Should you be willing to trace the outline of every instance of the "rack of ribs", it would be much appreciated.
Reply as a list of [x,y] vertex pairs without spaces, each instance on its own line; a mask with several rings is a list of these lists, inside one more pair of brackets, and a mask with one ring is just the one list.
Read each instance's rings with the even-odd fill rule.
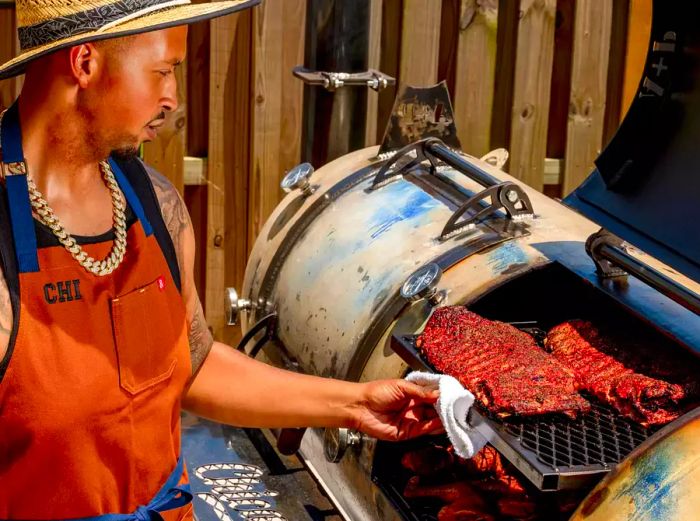
[[494,517],[488,512],[486,503],[469,483],[462,481],[436,485],[422,485],[419,477],[415,476],[408,481],[404,491],[404,497],[409,499],[422,498],[433,498],[438,499],[447,504],[438,512],[438,521],[493,521]]
[[[630,348],[630,342],[620,340],[602,332],[590,322],[582,320],[570,320],[552,328],[547,335],[546,346],[553,356],[575,374],[581,388],[614,408],[623,415],[644,426],[659,425],[668,423],[682,414],[682,402],[693,396],[697,397],[697,377],[693,377],[686,369],[681,368],[640,346],[635,349]],[[654,372],[661,373],[663,378],[653,376]],[[654,359],[658,364],[658,370],[654,371]]]
[[574,418],[579,413],[590,410],[590,404],[578,394],[577,382],[572,372],[539,347],[531,336],[506,323],[488,320],[460,306],[437,308],[416,343],[427,359],[437,371],[451,375],[459,380],[487,410],[500,417],[512,415],[529,416],[551,413],[562,413]]

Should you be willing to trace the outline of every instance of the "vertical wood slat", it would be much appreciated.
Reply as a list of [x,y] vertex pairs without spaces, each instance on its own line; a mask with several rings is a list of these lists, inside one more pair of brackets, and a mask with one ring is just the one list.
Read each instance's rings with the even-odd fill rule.
[[152,142],[144,144],[143,155],[144,161],[153,167],[170,180],[182,196],[184,192],[184,167],[183,158],[186,154],[187,124],[187,72],[186,65],[184,64],[176,69],[176,79],[178,86],[177,96],[179,105],[173,113],[168,115],[166,122],[160,130],[156,139]]
[[250,93],[251,13],[246,11],[211,21],[210,65],[209,150],[207,208],[206,276],[206,319],[217,340],[228,340],[236,333],[226,329],[224,319],[223,296],[228,274],[232,273],[233,284],[242,282],[247,252],[248,178]]
[[253,244],[266,220],[280,201],[283,195],[279,185],[284,173],[298,163],[301,155],[301,112],[303,104],[303,84],[292,76],[293,67],[302,63],[304,54],[305,0],[268,0],[254,10],[253,35],[254,58],[253,73],[252,152],[248,233],[249,248]]
[[611,28],[610,54],[608,68],[607,91],[606,112],[603,133],[603,149],[608,144],[616,132],[624,115],[621,113],[623,101],[623,90],[625,78],[626,58],[628,35],[628,28],[630,0],[614,0],[613,5]]
[[279,186],[277,182],[280,171],[279,148],[281,135],[282,99],[283,28],[284,24],[280,14],[284,10],[283,0],[270,0],[263,3],[255,9],[253,19],[253,95],[254,104],[252,116],[252,157],[250,186],[248,236],[249,248],[252,246],[267,217],[279,199]]
[[[187,107],[187,155],[197,157],[206,157],[208,152],[208,141],[210,73],[210,22],[195,23],[189,27],[187,69],[187,89],[188,94]],[[204,0],[195,0],[195,3],[202,3]]]
[[[401,2],[397,0],[387,0],[382,2],[380,45],[381,49],[380,58],[380,70],[385,73],[399,80],[401,28],[402,8]],[[394,85],[387,88],[378,100],[377,134],[376,138],[377,142],[381,142],[392,111],[398,85]]]
[[282,195],[279,186],[282,175],[300,162],[301,153],[303,106],[304,85],[302,81],[292,75],[293,68],[304,63],[306,17],[306,0],[284,0],[282,13],[283,21],[283,39],[281,43],[283,47],[281,68],[282,80],[281,107],[280,154],[279,177],[269,186],[277,191],[278,197]]
[[556,6],[556,0],[521,0],[517,44],[510,144],[510,174],[541,191],[544,185],[544,161],[546,154],[546,142],[551,84]]
[[628,26],[628,32],[627,49],[625,63],[625,74],[623,88],[623,100],[621,108],[621,115],[625,114],[636,96],[645,65],[651,30],[653,0],[630,0]]
[[[369,28],[368,59],[368,68],[380,70],[381,50],[382,8],[383,0],[370,0]],[[367,100],[365,138],[365,147],[374,146],[377,142],[378,112],[379,97],[379,93],[371,89],[368,89]]]
[[[568,123],[571,88],[571,69],[576,12],[575,14],[576,0],[557,0],[557,22],[554,37],[554,46],[553,63],[547,136],[547,149],[546,154],[548,158],[563,159],[566,153],[566,131]],[[559,175],[556,187],[549,188],[560,198],[561,175]],[[545,183],[552,181],[545,176]]]
[[437,83],[441,13],[441,2],[437,0],[404,0],[401,36],[401,52],[399,76],[399,81],[402,85],[423,86],[430,86]]
[[510,148],[510,140],[512,121],[512,109],[514,89],[515,68],[519,15],[519,10],[513,8],[513,0],[499,0],[497,27],[497,49],[496,64],[490,146],[492,148]]
[[[15,56],[18,47],[16,39],[15,22],[15,10],[11,7],[0,7],[0,63],[3,63]],[[7,108],[14,100],[18,94],[19,87],[17,79],[12,79],[0,81],[0,110]]]
[[605,113],[613,4],[613,0],[577,0],[571,79],[571,93],[567,135],[567,142],[563,183],[563,196],[567,195],[589,175],[593,168],[593,162],[600,153],[602,142]]
[[459,33],[456,63],[454,100],[455,120],[462,149],[477,158],[490,151],[491,124],[494,96],[495,64],[496,60],[496,30],[498,14],[498,0],[461,0],[460,9]]

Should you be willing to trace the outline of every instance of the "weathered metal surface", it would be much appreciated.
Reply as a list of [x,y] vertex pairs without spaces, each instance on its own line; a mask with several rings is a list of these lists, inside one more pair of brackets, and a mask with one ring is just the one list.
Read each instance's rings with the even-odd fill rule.
[[[400,284],[419,266],[464,243],[466,235],[443,242],[435,240],[453,209],[439,201],[439,194],[425,191],[409,178],[401,178],[375,191],[365,191],[381,163],[372,163],[377,147],[352,153],[318,170],[311,181],[318,189],[303,202],[290,193],[270,218],[252,252],[242,296],[256,301],[262,284],[284,240],[292,243],[266,298],[280,314],[278,334],[288,352],[300,362],[301,369],[316,374],[343,377],[369,324],[381,318],[388,326],[358,372],[359,381],[402,376],[408,368],[387,346],[387,337],[397,320],[408,321],[420,303],[405,307],[396,317],[380,317],[380,303],[398,292]],[[490,292],[538,268],[557,262],[611,299],[681,343],[700,353],[700,318],[633,278],[621,285],[598,279],[593,261],[585,254],[585,239],[599,229],[597,225],[483,161],[465,155],[466,159],[500,180],[517,182],[531,199],[536,215],[523,235],[462,258],[446,269],[438,288],[447,290],[449,304],[473,304]],[[318,433],[309,431],[302,444],[302,454],[350,520],[389,519],[396,515],[370,479],[375,443],[368,439],[358,448],[352,448],[339,464],[326,464]],[[641,252],[633,254],[697,293],[700,286]],[[440,168],[440,173],[471,194],[481,187],[455,170]],[[364,169],[360,181],[337,197],[326,196],[335,186]],[[510,225],[501,215],[487,220],[492,230]],[[307,213],[315,203],[324,207],[310,219]],[[566,299],[566,293],[553,292],[552,298]],[[304,232],[295,235],[305,217]],[[416,330],[421,327],[414,316]],[[485,227],[474,232],[484,234]]]
[[290,521],[311,521],[318,518],[317,513],[323,512],[325,521],[340,521],[341,517],[333,508],[328,499],[320,493],[313,479],[298,458],[285,458],[270,449],[266,451],[264,440],[256,446],[243,430],[216,424],[187,414],[183,420],[182,448],[194,498],[193,502],[196,519],[203,521],[244,521],[248,519]]
[[572,521],[664,521],[697,519],[700,511],[700,416],[700,412],[694,412],[668,426],[637,449],[595,488],[572,517]]

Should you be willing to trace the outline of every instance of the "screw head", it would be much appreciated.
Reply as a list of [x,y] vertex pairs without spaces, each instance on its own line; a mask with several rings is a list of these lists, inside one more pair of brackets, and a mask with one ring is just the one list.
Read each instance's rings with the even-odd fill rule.
[[519,198],[519,197],[518,193],[514,190],[509,190],[506,194],[506,198],[512,203],[518,202]]

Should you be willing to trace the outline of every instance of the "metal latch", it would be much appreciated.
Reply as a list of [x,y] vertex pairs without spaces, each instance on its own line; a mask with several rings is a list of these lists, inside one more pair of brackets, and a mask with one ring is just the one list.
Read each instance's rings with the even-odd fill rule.
[[227,318],[227,324],[231,326],[237,325],[241,311],[245,310],[249,310],[253,308],[253,303],[249,300],[239,298],[237,291],[233,288],[227,288],[225,295],[225,310]]
[[336,463],[340,462],[349,447],[354,446],[359,446],[362,441],[362,434],[358,432],[350,430],[346,428],[326,428],[324,432],[324,439],[323,443],[325,459],[331,463]]
[[378,92],[390,86],[397,84],[395,78],[374,69],[370,69],[364,72],[356,73],[314,71],[307,69],[302,66],[298,66],[293,69],[293,74],[307,85],[320,86],[324,87],[327,91],[334,91],[342,87],[359,86],[366,86]]

